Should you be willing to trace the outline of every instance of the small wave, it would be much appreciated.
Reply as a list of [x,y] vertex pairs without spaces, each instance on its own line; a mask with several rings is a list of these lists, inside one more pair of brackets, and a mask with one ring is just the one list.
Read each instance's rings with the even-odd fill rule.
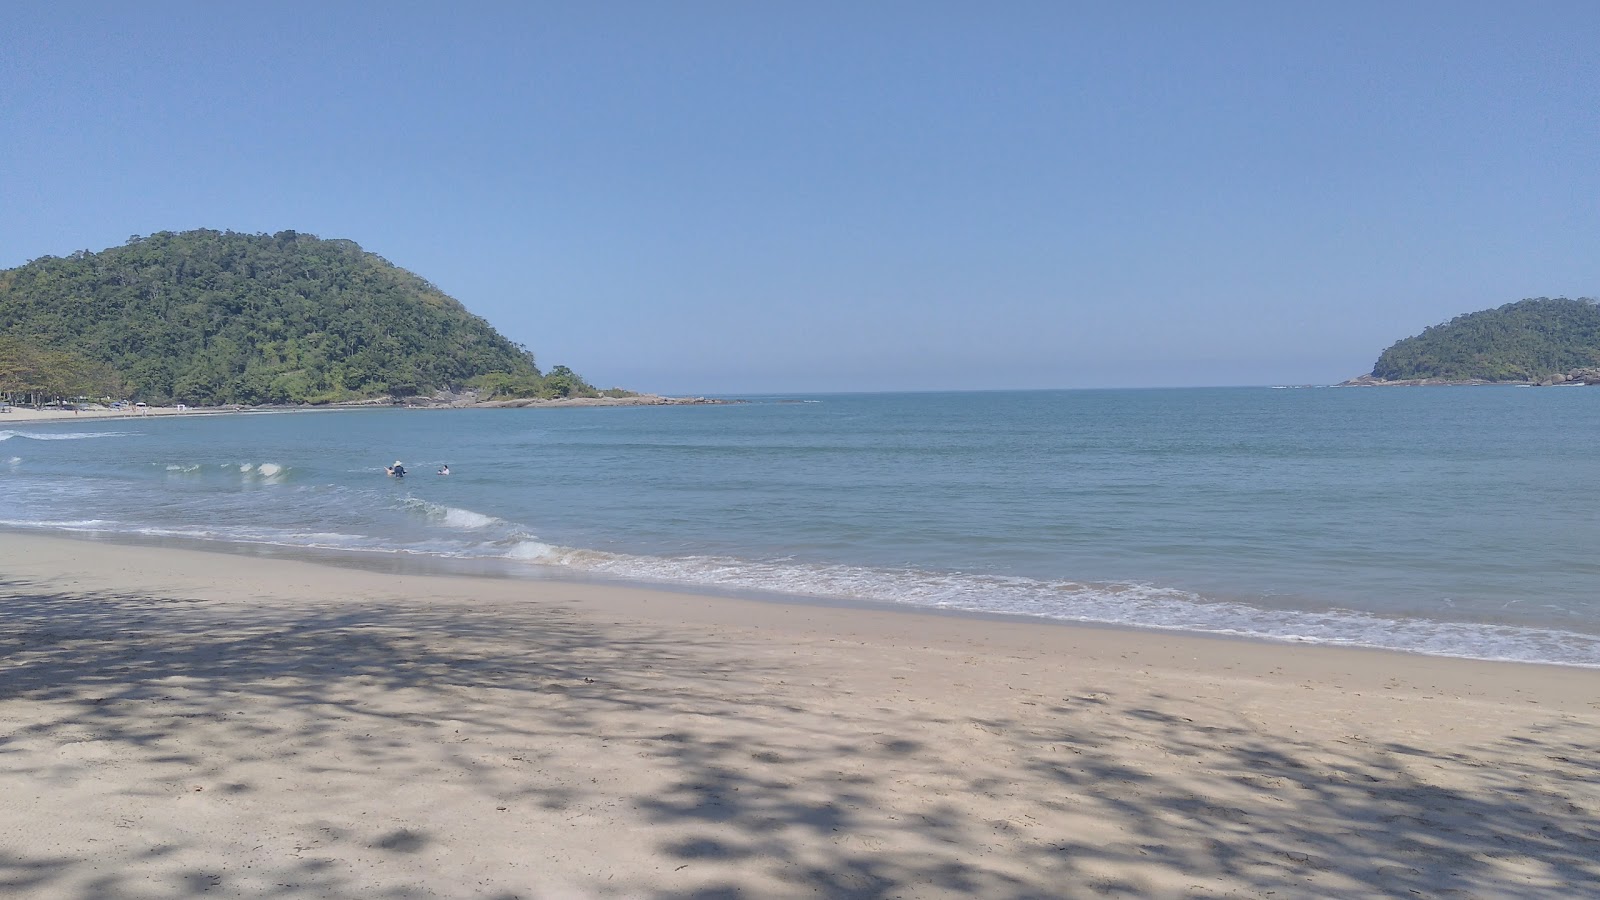
[[518,541],[503,554],[508,558],[516,560],[556,564],[560,564],[560,551],[554,546],[534,541]]
[[228,525],[155,527],[92,519],[49,521],[0,521],[0,526],[83,532],[103,532],[357,552],[465,558],[494,558],[632,581],[916,607],[1231,636],[1286,642],[1374,648],[1441,656],[1600,668],[1600,635],[1533,627],[1410,618],[1339,609],[1308,611],[1274,609],[1209,598],[1187,591],[1136,582],[1090,583],[981,574],[817,564],[788,560],[752,560],[715,556],[664,557],[613,553],[540,542],[516,524],[480,513],[410,498],[403,502],[433,523],[472,534],[407,542],[384,537]]
[[269,462],[258,464],[246,463],[238,465],[238,471],[245,476],[257,476],[271,482],[280,481],[288,473],[288,468],[279,464]]
[[449,527],[475,530],[492,526],[498,523],[498,519],[468,510],[446,507],[441,520],[443,524]]
[[75,440],[123,436],[128,433],[120,432],[82,432],[44,433],[9,430],[0,430],[0,442],[14,438],[19,438],[42,441]]
[[1600,636],[1530,627],[1386,617],[1352,610],[1313,612],[1259,608],[1240,603],[1210,600],[1191,592],[1139,583],[1090,584],[1011,577],[746,560],[712,557],[670,558],[614,554],[523,542],[506,551],[506,557],[630,580],[887,603],[939,609],[1212,634],[1269,640],[1403,651],[1439,656],[1600,668]]
[[449,528],[468,530],[479,530],[499,526],[507,526],[511,524],[502,519],[465,509],[452,507],[414,498],[407,498],[402,502],[409,508],[419,511],[431,521]]
[[111,530],[116,527],[116,523],[105,520],[90,519],[86,520],[0,520],[0,526],[15,528],[22,528],[89,532]]
[[172,472],[183,473],[187,474],[197,472],[202,468],[199,464],[169,464],[165,466],[165,471]]
[[177,538],[205,542],[223,542],[239,544],[263,544],[276,546],[349,551],[387,551],[392,549],[375,538],[335,532],[306,532],[287,529],[220,526],[214,527],[184,526],[152,526],[102,519],[79,520],[0,520],[0,527],[106,534],[132,535],[157,538]]

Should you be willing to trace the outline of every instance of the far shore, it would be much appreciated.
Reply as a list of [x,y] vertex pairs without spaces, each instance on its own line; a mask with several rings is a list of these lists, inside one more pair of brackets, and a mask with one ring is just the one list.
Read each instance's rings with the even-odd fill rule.
[[610,585],[374,572],[290,560],[6,533],[0,573],[0,882],[35,898],[194,896],[206,891],[236,897],[478,896],[506,898],[939,897],[1507,896],[1560,898],[1600,894],[1600,785],[1591,756],[1600,728],[1600,671],[866,609],[772,603]]
[[467,400],[439,401],[422,398],[401,401],[373,400],[318,405],[298,404],[248,406],[234,405],[213,407],[199,406],[148,406],[140,408],[113,408],[94,404],[80,409],[10,405],[8,411],[0,413],[0,429],[8,423],[37,422],[58,422],[92,419],[133,419],[153,417],[216,415],[258,412],[300,412],[363,409],[464,409],[616,407],[703,405],[720,405],[739,401],[698,397],[671,397],[642,394],[628,397],[538,399],[526,398],[484,401]]
[[1600,385],[1600,373],[1589,370],[1577,370],[1573,373],[1554,375],[1538,380],[1493,381],[1484,379],[1417,378],[1389,380],[1367,374],[1333,385],[1337,387],[1446,387],[1479,386],[1548,387],[1575,387]]

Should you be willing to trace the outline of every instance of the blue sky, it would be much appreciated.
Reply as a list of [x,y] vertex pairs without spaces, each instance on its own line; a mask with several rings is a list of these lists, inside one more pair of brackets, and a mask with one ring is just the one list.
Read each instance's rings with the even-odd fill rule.
[[347,238],[436,283],[549,365],[567,364],[600,385],[692,393],[1318,383],[1362,374],[1387,344],[1456,315],[1533,296],[1600,296],[1600,3],[817,3],[638,3],[560,4],[66,4],[9,10],[0,37],[0,265],[120,244],[130,235],[201,227]]

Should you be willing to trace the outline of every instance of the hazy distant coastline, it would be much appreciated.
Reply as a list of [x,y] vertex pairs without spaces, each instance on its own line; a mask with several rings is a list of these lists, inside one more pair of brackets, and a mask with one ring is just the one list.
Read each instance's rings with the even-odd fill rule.
[[439,399],[413,397],[400,400],[380,399],[315,405],[297,404],[244,406],[149,406],[141,408],[114,408],[96,404],[77,409],[53,407],[9,406],[0,415],[0,427],[27,422],[66,421],[89,419],[133,419],[137,418],[277,412],[298,412],[366,409],[460,409],[677,406],[735,404],[743,400],[699,397],[676,397],[645,394],[625,397],[577,397],[553,399],[537,398],[480,401],[473,398]]
[[1429,377],[1400,379],[1385,379],[1369,374],[1342,382],[1336,386],[1347,387],[1480,386],[1485,385],[1518,386],[1587,386],[1600,385],[1600,369],[1586,368],[1555,374],[1539,380],[1493,380],[1477,378],[1458,379]]

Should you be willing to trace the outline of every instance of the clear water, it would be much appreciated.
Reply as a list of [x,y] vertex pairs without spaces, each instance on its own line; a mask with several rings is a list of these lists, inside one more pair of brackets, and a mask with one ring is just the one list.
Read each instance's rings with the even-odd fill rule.
[[[1600,667],[1600,569],[1590,545],[1600,477],[1600,390],[1480,387],[1421,389],[1218,389],[846,395],[764,399],[728,406],[511,410],[374,410],[4,425],[0,429],[0,526],[19,529],[153,537],[447,561],[493,560],[510,573],[614,578],[847,601],[858,600],[1449,654]],[[400,457],[412,475],[387,479],[382,467]]]

